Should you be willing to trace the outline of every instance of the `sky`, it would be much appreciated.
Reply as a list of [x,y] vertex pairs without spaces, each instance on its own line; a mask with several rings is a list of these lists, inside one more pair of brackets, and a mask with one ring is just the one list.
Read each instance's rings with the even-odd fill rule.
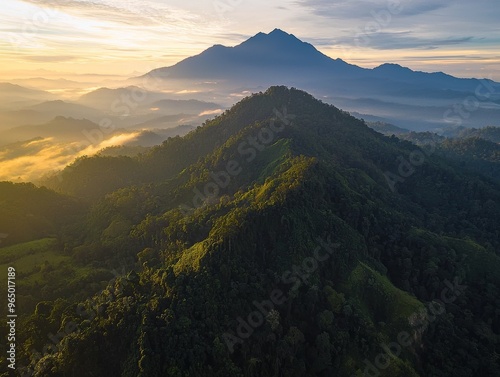
[[261,31],[267,33],[277,27],[313,45],[326,55],[365,67],[374,67],[386,62],[397,63],[414,69],[432,72],[441,71],[460,77],[486,77],[500,82],[500,8],[496,0],[457,1],[439,0],[217,0],[23,0],[4,0],[0,17],[0,81],[22,77],[83,78],[89,75],[102,75],[102,77],[131,76],[156,68],[171,65],[189,56],[194,55],[215,44],[234,46]]

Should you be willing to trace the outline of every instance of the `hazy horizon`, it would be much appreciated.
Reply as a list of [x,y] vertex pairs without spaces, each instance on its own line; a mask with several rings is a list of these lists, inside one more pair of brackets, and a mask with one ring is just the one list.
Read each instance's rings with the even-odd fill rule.
[[194,0],[6,0],[0,20],[0,265],[6,319],[0,325],[0,338],[7,341],[0,357],[0,376],[67,377],[109,376],[172,377],[315,377],[338,376],[437,377],[500,376],[500,63],[500,8],[491,0],[464,2],[445,0]]
[[498,45],[499,39],[498,8],[487,6],[493,2],[487,0],[465,4],[426,0],[416,3],[406,0],[332,2],[317,0],[302,0],[282,2],[266,1],[220,0],[208,3],[171,1],[168,6],[153,0],[133,1],[121,4],[103,0],[97,2],[59,0],[49,4],[36,0],[8,0],[6,9],[0,17],[4,26],[0,31],[4,36],[0,49],[0,73],[4,81],[41,76],[86,81],[80,75],[106,75],[118,79],[145,73],[154,68],[172,65],[215,44],[235,46],[258,32],[268,32],[277,27],[315,46],[329,57],[342,59],[350,63],[369,68],[388,62],[400,64],[415,70],[430,72],[441,71],[460,77],[489,78],[500,81]]
[[[162,130],[181,124],[199,125],[207,118],[218,114],[251,93],[275,84],[295,85],[293,72],[274,80],[276,72],[261,71],[258,78],[240,81],[227,78],[228,86],[215,82],[206,83],[179,79],[144,85],[144,80],[130,81],[155,69],[173,66],[187,58],[198,55],[215,45],[236,47],[259,33],[269,34],[277,28],[311,45],[327,56],[364,68],[373,68],[386,63],[394,63],[417,71],[446,73],[456,77],[500,79],[496,10],[471,4],[452,4],[445,1],[365,0],[331,2],[322,0],[265,1],[219,0],[207,3],[172,1],[167,5],[155,0],[139,0],[118,4],[109,0],[87,1],[58,0],[49,3],[38,0],[8,0],[7,7],[0,17],[4,26],[0,30],[4,37],[0,47],[0,81],[47,92],[38,94],[15,93],[4,87],[0,115],[5,136],[0,143],[1,179],[36,180],[45,174],[58,171],[78,157],[91,155],[108,146],[139,143],[144,139],[144,130],[159,130],[157,143],[161,142]],[[450,122],[442,113],[464,94],[439,92],[453,87],[426,88],[430,102],[418,95],[409,99],[384,92],[377,82],[363,82],[360,88],[355,80],[342,82],[346,90],[326,89],[313,74],[305,81],[296,85],[317,95],[338,107],[375,120],[381,119],[411,129],[434,129],[437,123]],[[148,91],[147,100],[123,101],[124,90],[100,94],[95,91],[101,88],[124,88],[136,84]],[[177,111],[176,106],[158,107],[157,101],[199,99],[203,104]],[[289,44],[277,53],[288,54],[300,64],[300,42],[283,33]],[[114,132],[103,132],[99,123],[110,118]],[[490,125],[488,114],[473,123],[481,126]],[[404,80],[391,89],[394,94],[406,89]],[[492,98],[491,103],[481,103],[481,107],[499,108]],[[115,101],[129,110],[122,115]],[[424,106],[442,106],[437,112]],[[420,111],[427,111],[428,117],[420,119]],[[204,69],[202,63],[189,74]],[[78,119],[89,119],[92,123],[79,123]],[[258,53],[265,59],[266,48]],[[318,59],[318,54],[311,53],[311,59]],[[68,120],[53,120],[62,115]],[[425,107],[412,109],[415,104]],[[212,78],[208,69],[207,80]]]

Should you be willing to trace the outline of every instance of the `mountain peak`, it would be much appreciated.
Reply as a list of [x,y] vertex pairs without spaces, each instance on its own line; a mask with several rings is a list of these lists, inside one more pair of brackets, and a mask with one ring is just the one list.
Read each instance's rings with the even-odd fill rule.
[[230,77],[241,82],[250,80],[254,83],[257,75],[265,86],[290,77],[295,77],[297,71],[309,70],[318,76],[320,71],[326,73],[331,70],[340,69],[344,71],[348,69],[347,64],[340,60],[334,60],[320,52],[312,45],[280,29],[276,28],[268,33],[259,32],[235,47],[228,47],[218,44],[209,48],[198,55],[190,57],[170,67],[156,69],[158,75],[166,75],[170,78],[183,78],[204,77],[211,80]]
[[280,29],[276,28],[268,34],[261,32],[257,33],[257,34],[240,44],[240,46],[244,46],[255,43],[264,44],[282,43],[291,44],[307,44],[297,38],[292,34],[290,34]]
[[409,68],[401,66],[401,65],[394,63],[385,63],[381,65],[374,68],[376,70],[394,71],[403,70],[410,70]]
[[308,62],[321,60],[323,63],[326,57],[312,45],[299,39],[292,34],[290,34],[280,29],[276,28],[268,34],[260,32],[237,46],[235,46],[235,50],[247,53],[253,56],[260,55],[261,62],[263,56],[268,57],[273,56],[273,61],[287,61],[308,60]]
[[268,34],[269,35],[277,35],[286,36],[290,36],[292,35],[278,28],[275,28],[273,31]]

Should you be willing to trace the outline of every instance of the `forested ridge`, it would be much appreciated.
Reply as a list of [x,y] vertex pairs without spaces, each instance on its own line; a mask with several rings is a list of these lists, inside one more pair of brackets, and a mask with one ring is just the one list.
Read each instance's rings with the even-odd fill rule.
[[[18,242],[53,236],[57,252],[64,256],[71,289],[58,288],[59,298],[48,295],[40,302],[27,305],[19,341],[20,362],[35,376],[420,376],[500,376],[499,354],[500,310],[500,185],[491,175],[464,168],[446,153],[446,143],[438,153],[404,140],[381,135],[347,113],[294,88],[273,87],[262,93],[254,94],[183,138],[175,137],[136,157],[84,156],[40,188],[29,186],[33,196],[45,195],[62,209],[56,217],[43,207],[33,215],[48,226]],[[51,287],[54,282],[40,274],[38,283]],[[452,153],[469,148],[468,144],[447,148]],[[13,192],[27,189],[23,186],[8,184]],[[495,155],[493,148],[487,156],[477,156],[481,161]],[[48,334],[60,334],[55,343]],[[5,192],[7,199],[19,193]]]
[[500,146],[498,143],[498,134],[500,134],[500,128],[496,127],[486,127],[482,129],[457,130],[450,136],[447,137],[430,132],[414,132],[400,133],[396,136],[400,139],[409,141],[423,147],[431,147],[434,154],[444,157],[458,169],[466,170],[471,174],[478,174],[489,178],[499,182],[500,172]]

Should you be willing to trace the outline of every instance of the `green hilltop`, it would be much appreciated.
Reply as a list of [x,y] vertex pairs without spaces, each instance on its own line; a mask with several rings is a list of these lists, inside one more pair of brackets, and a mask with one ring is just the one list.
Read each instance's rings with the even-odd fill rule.
[[[379,134],[358,119],[299,90],[285,87],[270,87],[266,92],[254,94],[183,138],[175,137],[135,157],[85,156],[44,184],[62,198],[74,200],[80,206],[71,214],[78,217],[78,229],[60,225],[55,234],[77,277],[84,275],[89,267],[102,272],[93,286],[84,276],[75,287],[79,295],[42,301],[25,324],[21,358],[35,376],[346,376],[445,376],[498,375],[499,302],[500,251],[500,186],[490,179],[457,168],[455,163],[406,141]],[[56,352],[42,353],[48,331],[58,332],[68,323],[76,323],[78,330],[62,334]],[[121,275],[110,280],[105,288],[105,270],[127,266]]]

